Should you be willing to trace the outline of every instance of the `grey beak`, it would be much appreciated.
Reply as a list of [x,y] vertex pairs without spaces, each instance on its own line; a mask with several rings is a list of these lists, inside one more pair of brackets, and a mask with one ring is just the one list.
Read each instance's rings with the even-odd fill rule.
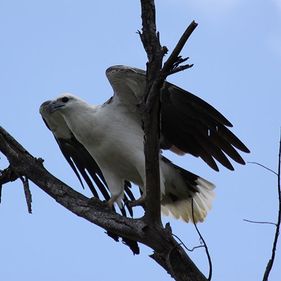
[[45,105],[46,107],[46,111],[51,114],[52,113],[54,112],[58,109],[65,106],[65,104],[63,103],[61,103],[57,100],[53,100],[55,101],[47,101],[44,103],[42,103],[47,105]]
[[49,104],[53,101],[49,100],[44,102],[43,102],[40,107],[39,111],[42,116],[45,112],[47,113],[51,113],[49,111]]

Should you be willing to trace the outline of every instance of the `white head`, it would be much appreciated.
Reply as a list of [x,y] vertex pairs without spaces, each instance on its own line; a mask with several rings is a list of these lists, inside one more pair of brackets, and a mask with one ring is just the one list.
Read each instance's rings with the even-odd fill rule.
[[47,111],[48,109],[49,113],[58,112],[65,113],[69,111],[70,110],[72,111],[80,107],[83,107],[87,106],[87,103],[81,99],[71,94],[67,93],[60,95],[59,97],[54,100],[49,102],[47,105]]
[[42,103],[42,104],[39,111],[44,121],[48,128],[52,131],[56,138],[69,139],[72,137],[71,131],[69,129],[63,117],[60,113],[61,112],[57,111],[51,112],[50,105],[53,101],[49,100]]

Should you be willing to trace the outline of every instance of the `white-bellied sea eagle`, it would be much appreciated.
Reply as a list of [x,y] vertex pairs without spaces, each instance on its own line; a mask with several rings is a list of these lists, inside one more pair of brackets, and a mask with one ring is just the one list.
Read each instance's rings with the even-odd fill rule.
[[[142,100],[145,93],[146,81],[145,71],[136,68],[119,65],[108,68],[105,72],[115,94],[108,101],[101,105],[91,105],[76,96],[69,94],[63,94],[54,100],[45,102],[40,106],[40,112],[47,125],[54,135],[66,159],[80,180],[79,172],[90,187],[94,195],[98,196],[94,186],[91,181],[92,179],[111,207],[116,202],[124,212],[122,200],[135,199],[130,189],[130,183],[136,184],[142,191],[142,200],[145,196],[144,182],[145,184],[144,138],[141,115],[138,105]],[[246,164],[237,151],[249,152],[248,148],[227,128],[233,125],[220,113],[213,107],[198,97],[168,82],[164,82],[161,94],[161,149],[168,149],[180,155],[187,153],[202,159],[213,169],[218,171],[217,161],[228,169],[234,170],[229,158],[241,164]],[[180,218],[188,222],[194,217],[194,222],[203,221],[211,205],[214,194],[214,185],[208,181],[174,164],[160,153],[161,210],[165,214]],[[193,215],[191,204],[193,198]],[[130,212],[130,207],[126,206]]]

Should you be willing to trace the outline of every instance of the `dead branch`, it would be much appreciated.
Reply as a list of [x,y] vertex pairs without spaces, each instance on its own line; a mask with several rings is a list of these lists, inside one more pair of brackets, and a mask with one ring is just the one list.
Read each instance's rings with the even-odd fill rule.
[[[13,171],[20,176],[25,176],[59,203],[73,213],[93,223],[114,234],[145,244],[154,250],[154,254],[151,257],[159,263],[175,280],[186,281],[206,281],[206,279],[180,246],[172,237],[170,229],[164,229],[160,226],[148,227],[147,223],[142,219],[133,219],[124,217],[109,209],[106,204],[97,199],[90,199],[73,189],[55,177],[46,170],[41,161],[35,158],[27,151],[11,136],[0,126],[0,150],[7,158]],[[11,177],[12,181],[16,178]]]
[[249,161],[246,163],[253,164],[257,165],[263,168],[276,175],[277,177],[278,175],[278,173],[277,173],[273,170],[260,163],[256,162]]
[[20,179],[22,182],[25,196],[26,200],[27,207],[28,211],[28,213],[32,214],[32,195],[30,190],[28,178],[25,176],[21,176]]
[[170,56],[165,63],[162,70],[162,74],[163,74],[165,78],[164,79],[169,75],[186,69],[191,67],[193,66],[188,64],[186,65],[181,66],[179,65],[184,62],[189,58],[183,58],[179,55],[185,45],[190,36],[197,26],[198,24],[194,21],[191,22],[191,23],[186,29]]
[[277,181],[278,203],[278,210],[277,221],[276,223],[263,221],[256,221],[244,219],[244,221],[251,223],[259,224],[263,224],[274,225],[276,228],[272,246],[271,255],[270,259],[269,259],[264,273],[263,280],[263,281],[267,281],[268,279],[274,263],[276,252],[278,240],[280,232],[281,218],[281,185],[280,181],[281,177],[281,136],[280,134],[279,146],[278,161],[278,165],[277,172],[269,168],[264,165],[257,162],[248,162],[248,163],[257,165],[277,176]]
[[245,219],[242,220],[249,223],[260,224],[265,224],[272,225],[276,226],[276,223],[264,221],[257,221]]
[[156,29],[155,14],[155,8],[154,1],[146,0],[141,0],[142,18],[142,32],[139,34],[148,58],[146,76],[146,92],[145,97],[141,106],[143,114],[142,118],[143,122],[144,136],[144,149],[145,157],[146,179],[145,187],[146,185],[145,214],[145,218],[149,224],[155,224],[162,225],[161,221],[160,198],[160,182],[159,159],[159,155],[160,145],[159,141],[160,133],[160,90],[162,85],[159,82],[159,75],[162,65],[163,56],[164,56],[159,39],[159,34]]
[[211,281],[212,277],[212,262],[211,257],[208,246],[197,225],[194,221],[195,221],[194,216],[194,211],[193,213],[194,207],[194,202],[192,198],[192,214],[193,224],[198,235],[200,239],[201,240],[207,256],[209,266],[209,270],[208,281]]
[[277,175],[277,179],[278,199],[278,215],[277,219],[276,226],[275,234],[273,242],[271,256],[268,262],[264,273],[263,280],[263,281],[267,281],[274,263],[276,252],[279,235],[280,231],[281,219],[281,185],[280,181],[281,175],[281,137],[280,135],[279,146],[278,164]]
[[180,66],[181,63],[185,62],[188,58],[181,58],[180,53],[185,44],[197,25],[194,21],[188,26],[174,49],[162,68],[163,58],[168,49],[160,44],[159,33],[157,31],[155,15],[155,5],[153,0],[141,0],[142,16],[142,30],[139,34],[148,58],[146,76],[146,92],[144,100],[141,106],[143,113],[144,144],[146,175],[146,192],[147,194],[145,202],[145,219],[152,224],[156,223],[161,225],[160,196],[159,154],[160,146],[159,142],[160,136],[160,92],[164,82],[168,75],[184,70],[192,66],[186,65]]
[[[85,197],[49,173],[44,167],[42,161],[35,158],[0,126],[0,150],[7,158],[12,169],[18,177],[25,179],[25,188],[27,188],[26,181],[30,180],[53,198],[60,204],[75,214],[101,227],[114,235],[120,236],[124,239],[130,239],[144,244],[152,248],[154,252],[151,257],[165,269],[175,280],[184,281],[207,281],[205,277],[187,255],[185,251],[173,237],[170,227],[163,228],[160,215],[159,153],[159,100],[161,87],[167,75],[187,68],[187,66],[179,66],[187,59],[182,59],[179,54],[192,31],[185,32],[184,39],[181,39],[172,55],[168,60],[168,65],[161,71],[163,57],[168,48],[160,46],[159,34],[156,30],[154,1],[148,0],[141,0],[142,14],[142,32],[140,36],[148,56],[147,71],[147,94],[142,107],[145,137],[146,172],[147,177],[146,188],[148,195],[145,202],[146,209],[144,218],[138,219],[132,219],[121,216],[110,209],[102,202]],[[32,201],[27,196],[29,204]],[[0,180],[0,184],[6,183]]]
[[[155,8],[154,1],[150,0],[141,0],[142,14],[142,32],[139,32],[143,45],[148,57],[146,83],[146,94],[143,102],[141,106],[143,110],[143,116],[144,144],[146,175],[146,189],[145,212],[144,218],[149,227],[156,224],[162,229],[160,206],[160,184],[159,161],[159,153],[160,147],[159,143],[160,133],[160,92],[165,79],[169,74],[183,70],[191,66],[179,66],[188,59],[182,59],[179,55],[186,42],[197,25],[194,21],[186,30],[162,69],[161,68],[164,55],[167,51],[167,48],[161,46],[155,20]],[[178,251],[179,244],[174,248],[167,255],[167,263],[155,252],[151,257],[166,269],[176,266],[178,270],[174,271],[172,275],[178,273],[183,274],[181,278],[188,273],[188,269],[179,264],[174,263],[174,259],[179,258]]]

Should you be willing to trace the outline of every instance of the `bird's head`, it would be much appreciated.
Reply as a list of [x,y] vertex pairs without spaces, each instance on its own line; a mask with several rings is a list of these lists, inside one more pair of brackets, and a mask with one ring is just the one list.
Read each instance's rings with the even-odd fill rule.
[[52,101],[48,101],[42,104],[41,107],[43,106],[47,109],[44,110],[48,110],[50,114],[51,113],[61,111],[59,112],[64,112],[77,106],[86,103],[77,97],[71,94],[66,93],[59,96],[59,97]]

